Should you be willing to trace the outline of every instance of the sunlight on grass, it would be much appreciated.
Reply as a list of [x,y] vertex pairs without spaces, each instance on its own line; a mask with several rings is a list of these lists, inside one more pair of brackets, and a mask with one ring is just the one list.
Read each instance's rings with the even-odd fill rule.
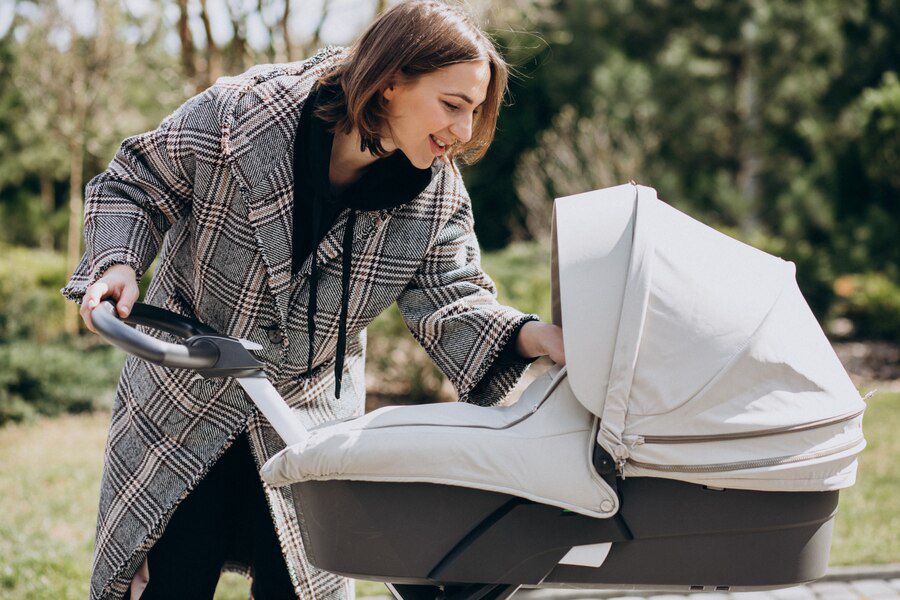
[[[0,428],[0,557],[0,597],[23,599],[81,599],[87,596],[102,456],[109,416],[105,413],[83,416],[67,416]],[[842,493],[830,564],[839,565],[900,562],[900,544],[895,533],[900,530],[900,464],[895,460],[900,453],[900,438],[894,434],[900,429],[900,393],[879,394],[871,398],[864,425],[869,446],[862,455],[857,485]],[[241,576],[229,573],[223,576],[215,597],[219,600],[242,600],[248,598],[249,582]],[[386,589],[381,583],[357,582],[358,596],[386,595]]]
[[[92,415],[40,419],[24,424],[0,428],[0,557],[0,598],[15,598],[19,600],[81,600],[88,596],[90,568],[103,453],[109,416],[106,412]],[[249,593],[249,581],[236,573],[227,573],[222,576],[215,596],[215,600],[247,600]],[[388,590],[381,583],[358,582],[358,596],[386,595]]]
[[868,445],[861,455],[857,483],[852,487],[841,492],[839,509],[831,555],[830,565],[890,563],[900,562],[900,498],[900,463],[896,460],[900,453],[900,437],[896,436],[900,428],[900,393],[876,393],[869,401],[863,425]]

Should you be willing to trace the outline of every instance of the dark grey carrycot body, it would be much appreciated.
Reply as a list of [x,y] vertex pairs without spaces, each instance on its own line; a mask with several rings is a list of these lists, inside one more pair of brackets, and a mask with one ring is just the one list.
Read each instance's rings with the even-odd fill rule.
[[506,598],[522,585],[685,591],[747,590],[786,587],[820,578],[826,569],[839,490],[855,482],[856,457],[865,444],[861,431],[863,404],[796,287],[792,265],[722,235],[660,202],[651,188],[629,185],[558,200],[555,213],[554,317],[564,329],[567,367],[554,366],[535,380],[512,406],[484,408],[459,403],[385,408],[363,416],[306,430],[265,378],[244,342],[219,335],[152,307],[137,306],[127,321],[153,325],[186,338],[184,345],[166,345],[119,323],[108,309],[94,317],[102,336],[149,360],[196,369],[208,377],[234,376],[288,444],[263,467],[262,478],[272,485],[291,485],[309,559],[317,567],[347,576],[387,582],[396,595],[407,598]]

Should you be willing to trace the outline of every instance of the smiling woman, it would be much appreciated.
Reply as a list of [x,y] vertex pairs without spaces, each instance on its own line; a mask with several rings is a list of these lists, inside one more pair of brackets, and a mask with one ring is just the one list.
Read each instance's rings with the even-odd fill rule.
[[[161,248],[158,264],[144,301],[201,321],[226,334],[254,342],[267,375],[300,419],[310,426],[364,412],[366,326],[395,301],[410,331],[455,387],[460,400],[485,406],[500,403],[537,355],[563,363],[561,329],[499,302],[493,280],[482,270],[470,199],[455,159],[470,164],[482,158],[491,143],[507,81],[507,67],[487,37],[464,10],[432,0],[400,2],[377,19],[351,48],[326,48],[302,62],[254,67],[244,74],[224,78],[182,106],[155,130],[126,139],[107,170],[87,184],[85,208],[85,254],[63,293],[81,304],[86,324],[102,298],[115,298],[120,317],[126,315],[138,297],[137,283]],[[126,363],[114,403],[110,440],[105,457],[91,587],[91,599],[211,598],[224,567],[252,573],[254,598],[316,598],[332,600],[354,594],[348,579],[317,570],[304,556],[301,528],[289,490],[263,487],[257,470],[284,445],[233,380],[206,380],[130,358]]]

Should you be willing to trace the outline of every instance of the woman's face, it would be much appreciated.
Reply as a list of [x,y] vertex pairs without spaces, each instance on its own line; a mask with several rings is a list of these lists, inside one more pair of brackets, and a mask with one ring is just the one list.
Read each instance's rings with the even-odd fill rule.
[[473,121],[486,97],[490,78],[490,69],[487,60],[482,60],[449,65],[421,76],[408,83],[396,83],[382,93],[388,101],[388,131],[382,138],[382,146],[389,151],[400,149],[415,167],[422,169],[430,167],[436,157],[441,156],[447,151],[438,144],[450,145],[457,142],[465,143],[471,139]]

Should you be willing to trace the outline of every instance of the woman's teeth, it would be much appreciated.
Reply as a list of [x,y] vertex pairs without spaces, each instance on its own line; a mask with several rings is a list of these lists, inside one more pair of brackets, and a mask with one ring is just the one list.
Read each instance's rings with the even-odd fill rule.
[[439,146],[442,148],[445,147],[445,144],[440,141],[432,135],[431,136],[432,140]]
[[436,140],[433,135],[429,135],[430,143],[431,147],[431,151],[434,156],[442,156],[446,151],[446,147]]

